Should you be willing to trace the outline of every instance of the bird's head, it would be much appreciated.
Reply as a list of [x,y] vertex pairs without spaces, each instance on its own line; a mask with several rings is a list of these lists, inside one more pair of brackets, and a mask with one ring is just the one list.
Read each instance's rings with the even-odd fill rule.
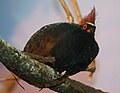
[[91,12],[81,20],[80,25],[85,32],[86,30],[86,32],[94,35],[95,30],[96,28],[95,23],[96,15],[95,8],[93,8]]

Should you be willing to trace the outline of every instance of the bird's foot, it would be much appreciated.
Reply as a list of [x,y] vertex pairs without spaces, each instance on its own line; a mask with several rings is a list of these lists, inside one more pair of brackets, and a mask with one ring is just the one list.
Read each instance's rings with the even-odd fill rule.
[[96,63],[94,59],[88,67],[87,67],[86,71],[90,72],[89,77],[88,75],[88,80],[91,80],[92,76],[96,69]]

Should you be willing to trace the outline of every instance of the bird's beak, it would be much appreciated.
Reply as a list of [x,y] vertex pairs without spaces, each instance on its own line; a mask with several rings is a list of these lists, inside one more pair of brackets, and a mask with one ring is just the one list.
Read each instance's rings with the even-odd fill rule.
[[83,25],[87,22],[94,24],[95,24],[96,14],[95,8],[94,6],[90,13],[81,20],[80,25]]

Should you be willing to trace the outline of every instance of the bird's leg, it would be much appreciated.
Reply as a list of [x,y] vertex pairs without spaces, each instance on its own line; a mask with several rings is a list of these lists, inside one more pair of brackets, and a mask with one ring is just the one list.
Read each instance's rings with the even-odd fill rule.
[[92,76],[96,69],[96,61],[94,59],[88,67],[87,67],[86,71],[90,72],[88,79],[91,80]]
[[79,8],[76,0],[72,0],[72,2],[75,12],[76,13],[78,22],[80,23],[82,19],[82,16]]
[[51,56],[46,57],[34,54],[33,53],[23,52],[24,53],[32,58],[37,60],[43,63],[50,62],[51,63],[55,62],[55,57],[51,57]]
[[67,16],[68,20],[70,23],[74,23],[74,19],[66,4],[64,0],[59,0],[63,8],[64,9]]

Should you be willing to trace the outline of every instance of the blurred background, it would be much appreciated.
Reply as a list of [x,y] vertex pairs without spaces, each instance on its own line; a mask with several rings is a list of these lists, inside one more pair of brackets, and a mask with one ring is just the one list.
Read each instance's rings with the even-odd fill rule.
[[[99,89],[110,92],[111,93],[119,93],[120,83],[120,73],[119,75],[120,67],[120,37],[120,9],[120,0],[77,0],[81,11],[83,16],[87,15],[91,10],[94,5],[95,7],[97,12],[97,16],[96,25],[97,26],[96,33],[96,39],[98,42],[100,47],[100,51],[99,54],[96,59],[97,61],[97,69],[91,81],[88,81],[88,73],[86,72],[81,72],[75,75],[70,77],[70,78],[74,79],[83,83]],[[23,51],[24,46],[31,36],[34,33],[38,30],[43,26],[49,24],[59,22],[68,22],[64,11],[59,2],[58,1],[60,0],[0,0],[0,38],[2,38],[6,40],[6,41],[10,43],[18,49]],[[21,80],[20,83],[25,89],[25,91],[17,84],[11,93],[40,93],[39,89],[32,86]],[[5,77],[9,74],[11,74],[1,63],[0,65],[0,78]],[[66,2],[73,14],[76,21],[76,16],[74,10],[73,12],[73,8],[71,0],[66,0]],[[44,89],[40,92],[43,93],[56,93],[48,89]],[[0,83],[0,84],[0,89],[2,89],[4,84]]]

